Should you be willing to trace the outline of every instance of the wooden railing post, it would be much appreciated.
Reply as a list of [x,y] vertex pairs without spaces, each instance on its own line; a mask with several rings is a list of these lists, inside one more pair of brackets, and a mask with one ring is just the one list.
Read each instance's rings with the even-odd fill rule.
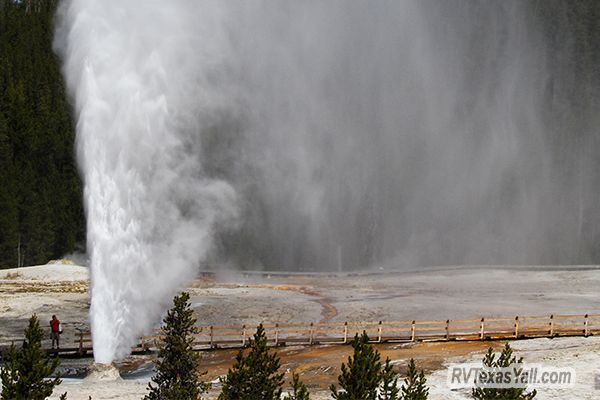
[[480,340],[483,340],[484,338],[484,326],[485,320],[482,316],[480,324]]
[[343,343],[345,344],[347,343],[348,335],[348,324],[347,320],[344,324],[344,333],[343,335],[344,339]]
[[210,326],[209,329],[210,333],[210,337],[209,344],[210,348],[214,348],[213,347],[214,331],[213,326]]
[[519,334],[519,317],[517,316],[515,317],[514,332],[514,337],[517,338],[518,338]]
[[278,330],[279,326],[277,322],[275,325],[275,347],[279,346],[278,345],[278,340],[279,328]]
[[450,319],[446,320],[445,333],[445,340],[449,340],[449,326],[450,320],[448,320]]
[[79,334],[79,354],[82,355],[83,355],[83,335],[84,335],[83,331],[80,331]]
[[313,326],[314,328],[314,324],[311,321],[310,325],[309,334],[309,345],[312,345],[313,343],[313,339],[314,331]]
[[549,321],[550,330],[549,332],[551,337],[555,336],[554,335],[554,319],[553,315],[550,315],[550,323]]
[[246,345],[246,327],[245,323],[242,327],[242,347],[245,347]]
[[588,314],[585,314],[584,319],[584,337],[588,337],[589,333],[588,324],[589,326],[589,318]]
[[378,332],[378,343],[381,343],[382,341],[382,321],[379,321]]
[[411,326],[411,340],[413,343],[416,339],[416,327],[415,320],[413,320]]

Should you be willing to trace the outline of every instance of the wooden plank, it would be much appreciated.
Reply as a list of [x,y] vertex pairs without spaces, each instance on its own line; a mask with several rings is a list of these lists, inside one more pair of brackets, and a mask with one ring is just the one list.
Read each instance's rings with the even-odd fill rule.
[[515,317],[497,317],[495,318],[487,318],[486,317],[485,322],[495,322],[510,321],[514,321],[515,319]]
[[561,315],[554,315],[554,318],[557,319],[568,319],[566,318],[575,319],[579,319],[583,320],[585,316],[585,314],[563,314]]
[[477,319],[467,319],[459,320],[451,319],[450,322],[453,323],[460,323],[458,324],[465,323],[476,323],[478,324],[481,320],[481,318]]
[[434,331],[442,332],[439,334],[445,334],[445,326],[441,327],[420,327],[415,330],[418,332],[424,332],[422,331],[431,332],[436,332]]
[[548,320],[552,317],[550,316],[519,316],[519,320],[524,321],[531,321]]
[[420,321],[416,320],[415,323],[415,324],[420,325],[428,324],[429,325],[444,325],[445,327],[446,321],[447,320],[438,320]]
[[451,320],[451,323],[450,328],[453,329],[478,329],[480,328],[480,324],[479,323],[475,325],[453,325]]

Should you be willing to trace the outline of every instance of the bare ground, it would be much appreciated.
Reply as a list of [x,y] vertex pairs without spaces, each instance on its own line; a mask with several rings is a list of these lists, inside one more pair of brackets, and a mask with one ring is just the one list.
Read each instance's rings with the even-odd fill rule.
[[[213,325],[301,322],[326,322],[463,318],[476,318],[482,316],[576,313],[592,313],[600,310],[600,297],[596,294],[600,283],[600,271],[592,268],[564,268],[552,267],[530,270],[515,268],[464,267],[423,270],[405,273],[346,276],[285,276],[209,278],[199,279],[188,288],[200,324]],[[79,267],[54,265],[50,268],[39,267],[0,272],[0,347],[19,339],[30,315],[36,313],[44,324],[56,313],[65,325],[64,343],[68,343],[76,329],[89,329],[88,317],[89,299],[87,276]],[[415,358],[431,379],[433,399],[466,398],[460,393],[449,393],[444,386],[444,363],[449,361],[479,359],[490,343],[455,343],[449,342],[408,345],[377,345],[384,358],[388,356],[395,362],[401,375],[407,359]],[[328,398],[327,387],[336,380],[340,365],[350,353],[350,346],[316,346],[312,347],[285,347],[278,350],[288,380],[292,371],[300,373],[318,399]],[[132,357],[120,364],[123,376],[131,378],[119,382],[95,384],[76,379],[66,379],[57,392],[68,391],[70,399],[117,399],[140,398],[144,393],[152,365],[149,357]],[[577,360],[573,354],[600,344],[590,339],[575,339],[562,347],[536,340],[539,346],[518,344],[529,357],[555,363],[557,367],[566,360]],[[216,382],[231,364],[236,351],[221,350],[202,353],[208,379]],[[63,360],[64,371],[74,375],[90,363],[91,359]],[[593,367],[588,359],[581,366],[582,376],[589,380]],[[583,383],[579,398],[590,398],[594,393],[590,385]],[[217,385],[208,398],[216,397]],[[550,394],[541,398],[560,398]],[[560,340],[552,343],[568,343]]]

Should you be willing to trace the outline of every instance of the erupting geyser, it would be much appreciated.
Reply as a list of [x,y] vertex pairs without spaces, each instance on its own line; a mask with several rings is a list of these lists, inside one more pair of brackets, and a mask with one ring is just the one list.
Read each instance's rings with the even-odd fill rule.
[[84,180],[92,285],[91,316],[96,362],[107,363],[128,353],[137,336],[156,324],[174,292],[192,278],[202,262],[297,270],[352,269],[375,265],[496,264],[585,263],[598,256],[598,209],[597,106],[579,106],[595,93],[590,85],[574,90],[586,75],[568,62],[578,53],[551,15],[541,15],[535,2],[508,0],[491,2],[406,0],[382,1],[65,0],[60,8],[56,40],[77,117],[77,153]]
[[210,248],[213,231],[218,224],[227,224],[236,214],[234,191],[229,184],[206,176],[203,171],[198,133],[207,127],[222,106],[218,72],[225,47],[221,38],[219,1],[202,3],[202,9],[185,0],[164,1],[74,0],[63,2],[57,43],[65,61],[66,80],[74,98],[77,120],[77,153],[85,184],[84,191],[88,230],[87,237],[91,263],[91,324],[96,362],[106,364],[127,354],[137,337],[156,323],[175,291],[191,279]]

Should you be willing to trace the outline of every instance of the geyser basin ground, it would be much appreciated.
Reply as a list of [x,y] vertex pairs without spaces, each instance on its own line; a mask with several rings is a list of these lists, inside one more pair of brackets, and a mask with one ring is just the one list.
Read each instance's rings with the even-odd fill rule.
[[98,382],[116,381],[121,380],[121,377],[118,369],[114,364],[110,364],[92,363],[89,368],[87,376],[86,375],[85,380],[91,383]]
[[[596,291],[600,285],[600,269],[581,267],[448,267],[422,269],[418,271],[367,275],[279,276],[235,276],[199,279],[189,288],[200,324],[240,324],[253,325],[261,321],[267,322],[426,319],[433,318],[470,318],[482,315],[551,314],[586,313],[600,310],[600,299]],[[71,266],[43,266],[0,272],[0,345],[6,345],[21,336],[29,316],[35,312],[44,324],[56,313],[65,325],[64,344],[74,339],[75,328],[88,329],[89,296],[84,268]],[[592,376],[592,368],[600,364],[600,341],[596,337],[516,342],[515,347],[522,350],[527,360],[554,363],[575,363],[581,367],[577,372],[585,378]],[[424,344],[408,350],[389,346],[382,349],[398,360],[413,356],[426,362],[431,373],[430,383],[438,386],[432,399],[462,398],[459,393],[454,397],[444,396],[445,378],[439,368],[450,357],[462,359],[478,358],[488,344],[465,345],[443,344]],[[347,355],[344,346],[316,349],[286,348],[284,369],[299,369],[315,391],[334,381],[341,362]],[[82,379],[67,379],[57,392],[69,391],[69,398],[87,400],[90,394],[95,400],[111,398],[136,399],[142,398],[150,373],[138,374],[136,379],[129,379],[122,369],[124,380],[94,384]],[[211,381],[226,371],[233,353],[212,352],[204,354]],[[77,369],[90,364],[92,359],[64,360],[63,367]],[[136,357],[130,363],[147,372],[150,360]],[[592,387],[583,381],[577,398],[585,399]],[[561,398],[549,393],[545,398]],[[326,392],[316,399],[326,399]],[[76,274],[80,280],[71,280]]]
[[[235,324],[281,323],[298,321],[313,322],[324,320],[336,322],[359,320],[450,319],[500,315],[553,314],[588,313],[600,310],[600,298],[597,291],[600,286],[600,267],[464,267],[426,268],[415,271],[379,274],[306,276],[296,275],[263,277],[259,275],[247,277],[232,274],[227,277],[198,279],[188,288],[200,323],[206,325]],[[66,331],[61,339],[65,340],[77,329],[88,329],[89,296],[86,269],[81,266],[45,266],[0,271],[0,346],[20,337],[27,320],[32,313],[37,313],[43,323],[56,313],[65,325]]]

